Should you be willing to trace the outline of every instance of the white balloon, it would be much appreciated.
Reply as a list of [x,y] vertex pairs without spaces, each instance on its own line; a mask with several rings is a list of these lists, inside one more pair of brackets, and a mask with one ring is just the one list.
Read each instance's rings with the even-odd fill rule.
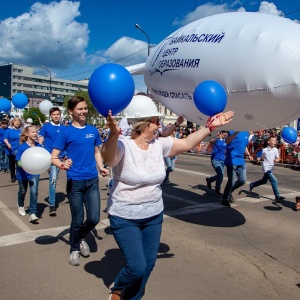
[[51,164],[51,155],[48,151],[41,147],[31,147],[24,151],[24,152],[21,157],[21,161],[22,167],[27,173],[32,174],[40,174],[48,170]]
[[[167,37],[153,49],[147,60],[144,75],[145,82],[155,99],[178,115],[182,115],[187,119],[202,125],[206,123],[207,117],[198,111],[193,100],[193,93],[198,84],[206,80],[212,80],[221,84],[227,92],[227,105],[225,110],[231,110],[236,112],[232,122],[221,128],[240,130],[254,130],[275,127],[285,125],[299,117],[300,107],[300,25],[286,18],[260,13],[238,12],[219,14],[203,18],[193,22],[179,29]],[[132,66],[131,72],[140,74],[144,65]]]
[[39,109],[44,115],[48,115],[49,114],[49,110],[53,107],[53,103],[52,102],[48,100],[46,100],[42,101],[39,105]]

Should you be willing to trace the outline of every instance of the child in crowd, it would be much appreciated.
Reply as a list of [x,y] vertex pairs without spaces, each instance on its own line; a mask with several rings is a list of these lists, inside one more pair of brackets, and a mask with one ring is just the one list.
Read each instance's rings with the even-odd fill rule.
[[37,211],[38,189],[39,177],[40,177],[39,173],[38,175],[29,174],[22,168],[21,159],[22,154],[28,149],[35,146],[42,147],[41,144],[37,143],[36,140],[38,136],[37,127],[31,125],[25,127],[22,132],[20,139],[20,145],[18,148],[16,157],[17,165],[17,180],[19,185],[18,198],[18,211],[21,216],[25,216],[26,212],[24,206],[24,202],[26,193],[29,185],[30,189],[29,219],[30,222],[35,222],[39,219],[36,215]]
[[277,180],[273,173],[272,172],[274,167],[274,163],[280,161],[278,149],[276,147],[277,142],[276,137],[270,136],[268,139],[268,146],[262,149],[262,156],[258,159],[263,159],[263,166],[262,164],[264,174],[262,178],[260,180],[253,182],[250,183],[250,190],[249,188],[250,193],[252,192],[253,188],[267,183],[268,179],[270,181],[275,197],[276,202],[277,201],[283,200],[286,198],[281,196],[280,196],[277,185]]

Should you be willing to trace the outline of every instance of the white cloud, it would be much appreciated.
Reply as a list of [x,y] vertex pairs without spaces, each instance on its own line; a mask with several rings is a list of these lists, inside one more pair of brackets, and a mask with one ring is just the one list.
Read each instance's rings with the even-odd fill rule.
[[65,68],[71,63],[81,63],[85,61],[86,56],[85,49],[88,44],[88,38],[89,32],[87,24],[82,24],[75,21],[75,18],[80,15],[79,8],[80,2],[65,1],[53,2],[47,4],[42,4],[38,2],[32,5],[30,11],[15,18],[8,18],[0,22],[0,31],[1,39],[6,42],[0,43],[0,62],[10,62],[24,64],[33,66],[37,66],[42,64],[50,68],[61,69]]
[[177,18],[175,20],[172,25],[177,25],[182,26],[190,23],[198,19],[206,17],[212,15],[230,12],[233,11],[245,11],[245,9],[241,7],[238,9],[233,9],[233,6],[237,4],[238,3],[231,4],[231,5],[226,3],[219,5],[215,5],[212,3],[208,3],[199,6],[193,11],[189,13],[181,19]]
[[145,62],[147,58],[148,44],[145,42],[128,37],[123,37],[118,40],[105,51],[99,51],[93,55],[89,56],[88,59],[90,64],[98,64],[108,62],[115,62],[122,65],[126,66],[140,63]]
[[261,13],[270,14],[279,16],[283,16],[284,15],[282,11],[278,10],[275,4],[274,3],[266,2],[268,1],[264,1],[260,3],[259,12]]

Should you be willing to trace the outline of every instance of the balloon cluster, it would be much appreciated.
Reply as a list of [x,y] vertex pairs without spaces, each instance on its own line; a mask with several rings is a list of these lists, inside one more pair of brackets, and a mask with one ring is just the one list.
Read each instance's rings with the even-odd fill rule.
[[131,75],[128,70],[124,67],[117,64],[109,63],[101,66],[94,71],[91,76],[89,82],[88,86],[88,90],[89,96],[93,105],[97,110],[100,114],[106,117],[108,115],[108,111],[111,110],[114,115],[118,114],[126,108],[130,102],[134,94],[135,87],[133,79]]

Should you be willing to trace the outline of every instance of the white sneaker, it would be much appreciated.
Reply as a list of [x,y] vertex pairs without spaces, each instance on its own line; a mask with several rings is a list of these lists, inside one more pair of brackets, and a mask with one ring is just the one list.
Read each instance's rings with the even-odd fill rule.
[[80,251],[72,251],[69,257],[69,263],[74,266],[79,266],[80,264]]
[[90,250],[89,246],[85,240],[83,239],[82,238],[80,245],[80,252],[83,257],[89,257],[90,255]]
[[18,206],[18,211],[20,216],[26,216],[25,208],[23,207]]
[[40,219],[34,214],[30,214],[29,219],[30,222],[35,222]]

